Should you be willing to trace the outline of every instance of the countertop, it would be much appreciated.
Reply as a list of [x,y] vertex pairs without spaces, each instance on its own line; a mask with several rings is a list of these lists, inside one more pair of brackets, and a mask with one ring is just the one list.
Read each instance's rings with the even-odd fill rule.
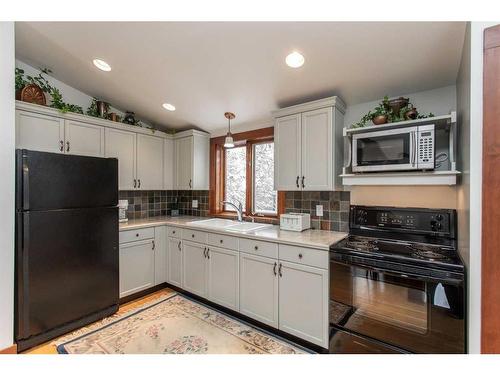
[[138,219],[130,220],[125,223],[120,223],[119,228],[120,231],[151,227],[167,225],[214,233],[218,233],[238,237],[262,240],[279,243],[309,247],[324,250],[328,250],[331,244],[338,242],[346,237],[348,233],[342,232],[309,229],[302,232],[297,232],[281,230],[278,225],[274,225],[261,229],[244,233],[238,233],[233,231],[222,229],[206,228],[190,224],[191,222],[200,220],[209,219],[204,217],[184,216],[175,217],[167,216],[159,216],[146,219]]

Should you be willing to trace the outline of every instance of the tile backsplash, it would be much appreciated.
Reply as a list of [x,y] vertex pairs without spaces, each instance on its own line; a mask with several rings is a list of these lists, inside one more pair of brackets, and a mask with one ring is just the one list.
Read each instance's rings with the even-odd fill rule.
[[[287,191],[285,194],[285,212],[288,213],[294,212],[307,213],[311,214],[311,227],[314,229],[319,229],[337,231],[349,231],[350,192],[344,191],[309,191],[295,192]],[[323,205],[323,217],[316,216],[316,205]]]
[[[169,215],[171,210],[177,202],[177,206],[179,210],[179,215],[207,216],[208,212],[208,191],[174,190],[157,190],[153,191],[119,191],[119,199],[127,199],[129,204],[127,212],[127,218],[132,219],[146,218],[150,217]],[[192,208],[192,200],[198,200],[198,208]]]
[[[158,216],[170,215],[172,209],[176,203],[179,210],[179,215],[188,215],[204,217],[208,216],[208,204],[209,192],[205,190],[196,191],[186,190],[159,190],[155,191],[119,191],[119,199],[126,199],[130,202],[127,213],[128,219],[137,219]],[[296,212],[309,213],[311,217],[311,228],[316,229],[339,231],[348,231],[350,199],[350,192],[341,191],[306,191],[302,192],[285,192],[285,213]],[[323,205],[323,217],[316,217],[316,205]],[[192,200],[198,200],[198,208],[192,208]]]

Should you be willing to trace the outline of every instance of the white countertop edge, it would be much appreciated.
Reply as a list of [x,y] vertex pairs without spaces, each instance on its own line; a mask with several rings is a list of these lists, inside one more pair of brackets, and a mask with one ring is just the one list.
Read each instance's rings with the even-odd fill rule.
[[[270,242],[289,245],[300,246],[322,250],[329,250],[330,245],[335,243],[347,237],[348,233],[344,232],[320,230],[311,229],[300,232],[288,231],[280,230],[278,225],[273,225],[272,229],[270,227],[246,233],[236,232],[228,230],[202,227],[188,224],[191,221],[203,220],[203,217],[178,216],[166,219],[162,218],[157,220],[151,219],[144,219],[130,220],[126,223],[120,223],[119,231],[124,231],[138,229],[161,226],[169,226],[200,231],[204,232],[221,234],[235,237],[260,240]],[[330,244],[321,244],[308,242],[307,240],[295,240],[276,238],[264,235],[266,232],[273,229],[277,232],[284,232],[293,236],[303,234],[310,231],[319,232],[331,233],[334,238]],[[172,220],[186,220],[186,223],[172,222]]]

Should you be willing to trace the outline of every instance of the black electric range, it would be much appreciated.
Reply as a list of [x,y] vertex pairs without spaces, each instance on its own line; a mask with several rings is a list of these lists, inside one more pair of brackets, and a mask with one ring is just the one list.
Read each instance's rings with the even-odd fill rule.
[[330,350],[335,353],[407,352],[412,353],[465,353],[465,277],[464,266],[456,247],[456,210],[437,210],[410,208],[351,206],[349,236],[330,247],[330,320],[332,331]]

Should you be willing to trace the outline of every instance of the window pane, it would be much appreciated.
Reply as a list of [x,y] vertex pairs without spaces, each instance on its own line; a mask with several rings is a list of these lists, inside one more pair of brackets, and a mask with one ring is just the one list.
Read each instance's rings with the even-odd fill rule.
[[254,212],[259,213],[268,214],[277,212],[277,193],[274,189],[274,143],[269,143],[254,144],[254,187],[253,192]]
[[[225,150],[225,197],[224,199],[237,205],[239,200],[243,206],[243,211],[245,211],[246,195],[246,147],[237,147]],[[229,205],[225,205],[225,210],[231,211],[235,211],[235,209]]]

